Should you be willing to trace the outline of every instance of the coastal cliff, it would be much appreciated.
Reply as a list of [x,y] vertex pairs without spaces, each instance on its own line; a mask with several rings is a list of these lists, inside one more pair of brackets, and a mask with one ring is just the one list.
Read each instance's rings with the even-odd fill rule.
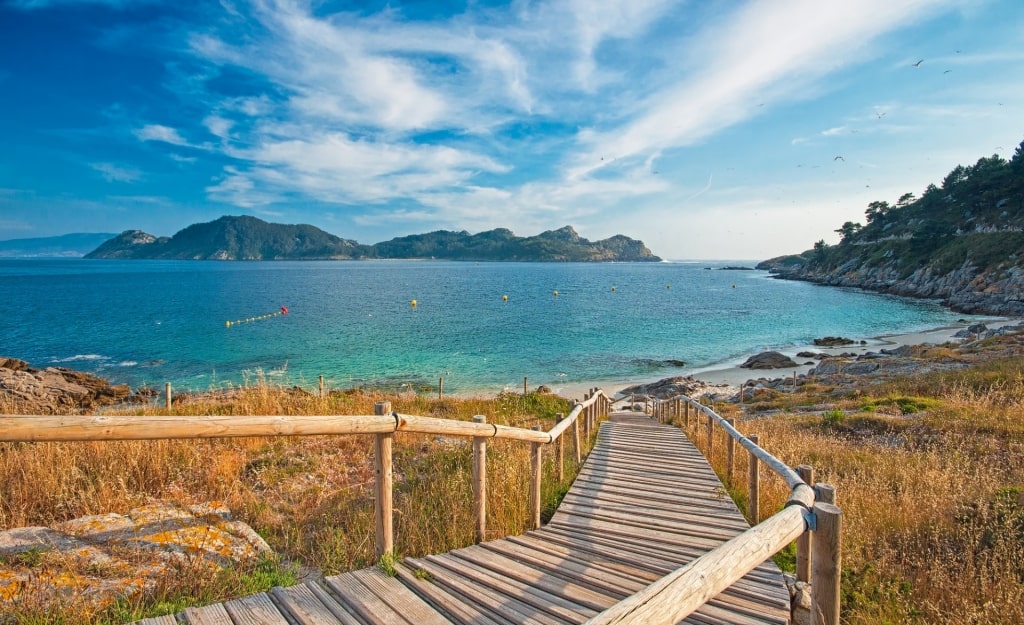
[[956,312],[1024,317],[1024,142],[1008,162],[997,155],[982,158],[973,166],[957,166],[939,185],[929,185],[919,199],[907,192],[893,206],[883,200],[870,203],[866,212],[867,224],[848,222],[835,231],[842,237],[838,246],[819,241],[810,251],[766,260],[757,265],[783,279],[801,280],[833,286],[855,287],[910,297],[937,299]]

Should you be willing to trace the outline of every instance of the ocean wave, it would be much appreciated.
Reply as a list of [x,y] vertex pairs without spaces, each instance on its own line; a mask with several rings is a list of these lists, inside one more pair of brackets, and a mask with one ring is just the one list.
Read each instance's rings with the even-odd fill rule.
[[60,363],[82,361],[109,360],[110,357],[96,354],[81,354],[61,359],[54,359],[53,362]]
[[136,361],[125,360],[127,361],[123,361],[116,363],[116,366],[123,367],[131,367],[138,366],[139,363]]

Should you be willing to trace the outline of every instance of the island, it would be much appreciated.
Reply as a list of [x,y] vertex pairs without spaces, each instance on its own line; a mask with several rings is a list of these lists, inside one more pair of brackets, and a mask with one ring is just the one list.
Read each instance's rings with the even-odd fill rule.
[[653,254],[642,241],[619,235],[593,242],[580,236],[570,225],[528,237],[517,237],[511,230],[500,228],[475,234],[464,231],[439,231],[396,238],[372,245],[366,245],[330,234],[313,226],[269,223],[252,216],[224,216],[214,221],[190,225],[171,237],[158,237],[139,230],[128,230],[107,240],[84,257],[91,259],[260,260],[354,260],[377,259],[437,259],[467,261],[592,262],[660,262],[661,258]]

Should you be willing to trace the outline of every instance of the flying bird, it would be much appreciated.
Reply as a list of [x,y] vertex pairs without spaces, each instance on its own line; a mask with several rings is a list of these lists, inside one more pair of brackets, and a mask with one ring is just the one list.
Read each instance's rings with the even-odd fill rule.
[[839,160],[844,161],[845,163],[845,159],[843,156],[839,155],[837,155],[834,159],[834,161]]
[[944,71],[943,74],[946,74],[951,73],[952,70],[950,69],[948,69]]
[[882,111],[884,112],[876,113],[877,118],[880,119],[886,115],[886,112]]
[[914,67],[918,67],[923,63],[924,59],[920,59],[920,60],[913,64],[911,65]]

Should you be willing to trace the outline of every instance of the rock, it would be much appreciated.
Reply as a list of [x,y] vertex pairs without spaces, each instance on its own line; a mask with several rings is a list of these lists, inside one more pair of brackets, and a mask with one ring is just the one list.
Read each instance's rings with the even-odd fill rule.
[[552,388],[546,385],[541,385],[537,387],[536,392],[542,394],[548,394],[552,393]]
[[829,336],[821,338],[817,338],[812,341],[815,346],[826,347],[832,347],[852,345],[856,342],[854,340],[843,337],[836,337]]
[[795,355],[799,358],[810,358],[819,359],[825,356],[822,354],[815,352],[806,351],[801,351]]
[[708,387],[707,383],[695,379],[691,376],[677,376],[663,379],[653,383],[632,386],[620,391],[620,395],[625,396],[633,395],[641,397],[646,396],[663,399],[682,394],[693,396]]
[[137,508],[124,515],[114,513],[83,517],[55,524],[52,528],[42,527],[17,528],[0,532],[0,613],[9,611],[23,598],[50,603],[61,601],[92,605],[99,610],[118,600],[128,599],[159,584],[162,578],[181,574],[182,565],[192,574],[212,574],[216,569],[273,552],[266,542],[247,525],[232,518],[230,511],[221,504],[209,503],[186,507],[165,502]]
[[960,330],[953,335],[954,338],[971,338],[986,334],[989,330],[985,324],[973,324],[965,328]]
[[787,356],[775,351],[768,351],[749,357],[743,364],[739,365],[741,368],[760,369],[770,369],[792,367],[800,366],[797,363]]
[[75,412],[81,410],[90,410],[98,406],[112,404],[128,398],[131,393],[128,385],[113,385],[99,377],[65,368],[53,367],[40,370],[31,367],[22,360],[0,356],[0,402],[10,403],[13,411],[28,414],[51,414]]

